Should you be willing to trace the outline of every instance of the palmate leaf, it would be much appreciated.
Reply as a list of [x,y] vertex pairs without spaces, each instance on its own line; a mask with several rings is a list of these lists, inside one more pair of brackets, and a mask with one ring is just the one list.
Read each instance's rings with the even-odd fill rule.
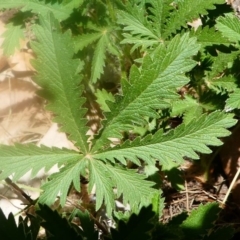
[[43,168],[47,171],[53,166],[54,166],[57,162],[59,166],[66,164],[69,160],[69,162],[74,162],[79,160],[80,156],[78,152],[65,149],[51,148],[53,149],[42,146],[40,148],[32,144],[30,145],[23,145],[17,144],[14,146],[9,146],[1,145],[0,148],[1,155],[0,156],[0,164],[1,168],[0,179],[4,179],[9,176],[13,174],[13,181],[16,181],[26,173],[31,170],[32,177],[35,177],[38,172]]
[[168,165],[168,161],[173,161],[181,165],[184,156],[194,159],[200,158],[196,152],[205,153],[211,153],[211,151],[206,145],[217,146],[223,144],[217,137],[229,136],[230,132],[224,128],[232,127],[237,121],[233,119],[233,115],[225,114],[221,112],[214,112],[209,115],[202,115],[199,119],[194,119],[187,125],[181,125],[175,129],[165,134],[160,130],[154,135],[147,135],[144,139],[136,138],[133,142],[127,141],[120,146],[97,153],[93,157],[97,159],[107,159],[113,162],[117,160],[123,164],[126,164],[126,158],[136,164],[140,165],[139,158],[150,164],[155,164],[155,160],[159,160],[161,165]]
[[[119,55],[119,52],[114,42],[115,41],[113,35],[115,31],[114,26],[104,26],[100,27],[95,25],[91,23],[88,26],[89,29],[96,31],[95,33],[88,33],[78,36],[74,39],[75,51],[76,52],[77,52],[90,45],[95,42],[96,46],[94,49],[92,61],[91,72],[91,81],[92,83],[96,83],[97,81],[103,73],[105,65],[106,56],[107,52],[117,56]],[[83,58],[85,57],[84,55]]]
[[195,1],[189,0],[185,0],[183,1],[178,1],[177,6],[178,7],[174,9],[174,11],[165,27],[163,34],[164,39],[165,38],[169,37],[172,33],[174,33],[182,27],[187,27],[187,22],[192,22],[192,20],[199,18],[199,15],[206,15],[208,14],[207,10],[214,9],[216,8],[214,4],[222,4],[225,2],[222,0],[210,0],[206,1],[200,0],[193,0]]
[[21,8],[21,11],[31,11],[31,12],[45,16],[49,11],[53,13],[56,19],[60,20],[60,21],[64,20],[69,17],[73,9],[79,6],[83,3],[83,0],[75,0],[66,4],[60,4],[57,0],[53,3],[45,1],[37,0],[1,0],[0,3],[0,9],[4,9]]
[[15,50],[20,48],[20,39],[23,39],[24,37],[24,31],[22,27],[22,24],[18,25],[12,24],[14,23],[10,23],[6,25],[7,29],[3,34],[4,40],[1,46],[2,49],[3,47],[3,53],[7,56],[9,56],[14,53]]
[[134,66],[131,69],[129,82],[123,78],[122,84],[123,96],[118,96],[115,103],[108,103],[111,112],[106,114],[107,121],[103,122],[104,128],[100,134],[95,146],[93,146],[93,152],[97,149],[103,147],[108,142],[108,138],[116,137],[117,138],[121,138],[121,132],[132,128],[136,125],[140,124],[144,122],[144,117],[158,117],[154,109],[164,109],[170,106],[170,102],[173,100],[178,100],[180,95],[176,94],[176,89],[177,89],[188,83],[189,79],[184,76],[185,72],[190,70],[196,63],[190,58],[195,54],[196,54],[199,48],[195,38],[189,38],[188,34],[186,34],[181,37],[177,36],[170,41],[167,46],[163,45],[156,49],[153,57],[147,56],[143,59],[143,63],[141,69]]
[[86,126],[87,121],[85,118],[86,109],[80,108],[86,100],[81,96],[83,89],[81,88],[77,88],[80,82],[80,76],[78,75],[80,63],[78,60],[72,60],[74,51],[69,30],[63,34],[60,33],[60,29],[56,20],[50,14],[44,19],[40,17],[41,26],[37,25],[33,28],[37,39],[37,42],[32,43],[32,47],[37,56],[37,60],[34,61],[35,69],[39,72],[36,78],[36,82],[44,89],[41,93],[49,102],[47,108],[56,114],[54,121],[62,125],[61,130],[69,134],[69,137],[75,144],[84,153],[88,152],[87,138],[86,133],[88,129]]

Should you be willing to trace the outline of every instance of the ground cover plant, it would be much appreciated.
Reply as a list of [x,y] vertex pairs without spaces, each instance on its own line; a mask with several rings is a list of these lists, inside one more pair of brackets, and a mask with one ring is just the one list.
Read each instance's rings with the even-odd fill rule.
[[[194,1],[187,0],[115,1],[82,1],[0,0],[0,9],[6,12],[13,8],[15,12],[8,22],[8,27],[4,35],[5,39],[2,45],[5,54],[10,55],[17,49],[22,38],[29,38],[29,44],[36,58],[32,62],[35,72],[33,79],[41,89],[37,93],[46,100],[46,109],[53,113],[53,120],[75,145],[76,150],[42,147],[31,144],[16,144],[12,146],[0,145],[0,178],[10,184],[14,184],[26,173],[31,170],[32,179],[43,168],[47,171],[57,164],[60,171],[50,175],[41,187],[42,191],[36,202],[27,196],[30,204],[36,206],[36,211],[19,220],[20,224],[17,227],[12,214],[7,218],[0,211],[0,217],[7,227],[0,228],[1,234],[8,240],[20,235],[24,239],[36,239],[40,226],[45,227],[47,239],[140,239],[231,239],[235,230],[229,226],[217,227],[213,224],[221,210],[217,203],[202,205],[188,215],[183,213],[164,224],[158,221],[161,216],[164,205],[162,190],[165,175],[174,188],[182,189],[184,180],[179,169],[185,159],[197,160],[204,154],[211,154],[212,148],[222,145],[222,139],[232,133],[228,129],[236,125],[239,114],[240,103],[239,76],[239,54],[240,22],[236,12],[224,0]],[[70,213],[62,211],[72,191],[80,192],[81,198]],[[114,219],[115,226],[108,228],[95,215],[104,208],[108,219]],[[130,209],[120,212],[115,200],[117,200]],[[194,28],[197,19],[203,24]],[[54,205],[57,210],[50,209]]]

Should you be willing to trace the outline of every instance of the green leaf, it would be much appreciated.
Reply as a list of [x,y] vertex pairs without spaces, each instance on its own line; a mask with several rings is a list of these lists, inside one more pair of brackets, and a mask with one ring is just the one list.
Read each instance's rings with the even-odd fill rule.
[[66,163],[64,167],[60,169],[60,172],[52,174],[50,178],[50,181],[46,182],[41,188],[45,191],[40,195],[39,202],[45,204],[50,205],[54,203],[58,195],[60,198],[60,203],[63,207],[66,201],[69,188],[73,181],[73,185],[77,191],[80,191],[80,181],[79,177],[81,173],[84,177],[86,174],[86,170],[88,166],[86,159],[79,155],[79,159],[75,159],[70,161]]
[[112,94],[108,92],[104,89],[100,90],[98,88],[95,94],[95,95],[97,98],[96,102],[99,104],[101,109],[105,112],[109,112],[110,110],[107,104],[108,101],[114,102],[114,100],[115,100],[113,95]]
[[77,88],[80,82],[79,67],[81,63],[77,60],[73,60],[74,50],[70,32],[68,31],[62,34],[58,23],[49,13],[46,18],[40,17],[40,22],[41,26],[38,25],[34,26],[34,31],[38,42],[32,42],[32,47],[37,56],[37,60],[34,61],[34,66],[38,73],[36,77],[36,82],[44,89],[39,93],[46,99],[50,101],[47,108],[56,114],[54,121],[61,124],[61,130],[69,134],[69,137],[75,144],[84,153],[88,152],[87,135],[88,127],[86,127],[87,120],[85,119],[86,109],[81,108],[85,101],[85,100],[82,96],[83,88]]
[[184,184],[184,180],[182,172],[177,168],[178,166],[179,165],[171,161],[169,161],[167,166],[166,164],[162,169],[167,176],[168,181],[170,181],[172,187],[179,191],[185,189]]
[[58,162],[59,167],[69,161],[77,161],[80,157],[78,152],[73,151],[65,149],[50,148],[43,146],[40,148],[34,145],[23,145],[17,144],[14,146],[9,146],[1,145],[0,148],[1,155],[0,156],[0,164],[1,168],[0,179],[4,179],[10,175],[14,174],[13,181],[16,181],[26,173],[31,170],[31,176],[35,177],[38,172],[43,168],[47,171]]
[[213,28],[209,28],[208,26],[203,28],[198,28],[196,32],[192,31],[192,36],[196,36],[198,40],[199,44],[200,42],[202,47],[203,47],[215,45],[221,45],[221,44],[229,46],[230,44],[229,40],[225,37],[218,31],[217,31]]
[[169,37],[172,33],[174,33],[182,27],[187,27],[187,22],[191,22],[195,19],[199,18],[200,15],[206,15],[208,14],[207,10],[214,9],[216,8],[214,4],[222,4],[224,0],[210,0],[206,1],[200,0],[193,0],[195,1],[189,0],[185,0],[183,1],[178,1],[177,6],[178,7],[174,9],[174,13],[172,14],[171,15],[165,27],[165,32],[164,30],[163,37],[165,38]]
[[223,18],[222,16],[217,19],[216,27],[223,35],[223,36],[227,38],[231,41],[237,43],[240,41],[240,28],[239,19],[232,13],[230,14],[226,14]]
[[179,116],[184,115],[184,123],[187,124],[192,120],[195,118],[199,118],[201,115],[203,111],[201,104],[198,100],[191,97],[192,96],[185,95],[183,100],[178,99],[180,100],[174,102],[172,106],[172,109],[171,116]]
[[154,227],[153,223],[151,221],[155,215],[155,214],[152,210],[152,206],[150,205],[151,206],[141,208],[141,209],[138,215],[134,214],[132,214],[127,222],[127,223],[123,221],[119,220],[117,229],[111,229],[112,237],[115,240],[132,239],[145,240],[150,239],[149,231],[153,229]]
[[[90,24],[87,26],[89,31],[89,29],[96,31],[95,33],[89,33],[83,34],[79,36],[74,39],[75,47],[75,52],[77,52],[88,46],[92,44],[96,41],[96,46],[93,53],[92,63],[91,70],[91,81],[92,83],[96,83],[97,81],[103,73],[104,71],[106,56],[107,52],[117,56],[119,55],[119,52],[114,42],[116,37],[113,35],[116,33],[115,26],[104,26],[100,27],[93,24]],[[85,58],[85,55],[82,57]]]
[[234,64],[234,62],[238,60],[240,52],[238,49],[237,51],[233,51],[230,53],[225,53],[218,51],[217,52],[217,56],[215,57],[211,57],[212,64],[211,69],[211,71],[208,71],[207,74],[208,75],[206,79],[207,79],[207,85],[209,80],[210,83],[218,79],[220,75],[226,72],[226,70],[230,71]]
[[15,50],[20,48],[20,40],[24,38],[24,31],[22,27],[22,24],[18,25],[12,24],[14,23],[10,23],[6,25],[7,29],[3,34],[4,40],[1,46],[2,49],[3,47],[3,53],[7,56],[8,56],[12,55],[15,51]]
[[83,3],[83,0],[75,0],[65,5],[62,4],[57,1],[51,2],[47,1],[49,2],[38,0],[1,0],[0,3],[0,9],[4,9],[21,8],[21,11],[31,11],[31,12],[45,16],[49,11],[53,13],[55,17],[56,18],[61,21],[64,20],[69,17],[73,9],[79,6]]
[[238,87],[233,93],[229,94],[229,97],[226,102],[226,107],[224,108],[228,111],[230,111],[234,109],[239,109],[240,107],[240,90]]
[[54,211],[49,207],[48,206],[39,204],[39,209],[35,211],[40,217],[44,219],[44,220],[41,224],[42,227],[48,232],[52,235],[51,239],[65,239],[78,240],[82,240],[83,238],[75,231],[73,227],[72,228],[66,218],[62,218],[55,209],[55,211]]
[[132,53],[136,48],[140,48],[141,51],[147,51],[157,45],[163,42],[162,33],[166,20],[169,16],[170,6],[172,2],[169,0],[162,1],[160,0],[149,1],[145,0],[147,1],[137,3],[133,2],[126,5],[127,10],[118,12],[118,23],[126,26],[123,28],[124,34],[123,32],[124,40],[120,43],[125,44],[133,44],[131,51]]
[[9,218],[6,218],[1,208],[0,209],[0,223],[1,221],[0,228],[0,234],[2,239],[10,240],[15,239],[24,240],[28,239],[27,236],[27,235],[31,235],[30,227],[22,220],[22,217],[19,217],[19,225],[18,227],[15,221],[14,216],[11,212],[8,217]]
[[96,32],[98,33],[93,33],[83,34],[76,37],[75,36],[74,42],[75,48],[75,52],[77,52],[81,50],[87,46],[91,44],[97,40],[102,36],[102,33],[100,32]]
[[154,195],[157,191],[150,187],[155,183],[144,180],[145,176],[134,171],[121,168],[117,166],[113,166],[109,164],[105,164],[100,161],[92,160],[89,162],[90,166],[90,182],[89,189],[91,189],[95,183],[96,189],[96,209],[99,209],[104,201],[106,205],[107,212],[110,216],[114,207],[114,199],[113,188],[117,189],[115,198],[119,198],[122,194],[123,200],[123,204],[129,203],[132,209],[136,208],[139,209],[139,205],[143,205],[149,203]]
[[148,135],[143,139],[137,138],[132,142],[128,140],[120,146],[105,150],[100,153],[96,153],[93,157],[97,159],[107,159],[113,162],[117,159],[119,161],[123,164],[126,164],[126,159],[127,159],[139,165],[139,158],[149,164],[155,164],[155,160],[159,159],[161,165],[168,166],[168,161],[173,161],[177,164],[181,164],[184,156],[194,159],[198,159],[200,157],[194,152],[207,153],[211,153],[211,151],[206,145],[218,146],[223,143],[217,138],[227,136],[231,133],[224,128],[229,128],[235,124],[236,120],[233,119],[233,115],[225,114],[221,112],[214,112],[208,115],[204,114],[199,119],[194,119],[187,125],[182,124],[173,130],[172,130],[166,134],[160,130],[152,136],[153,135]]
[[193,240],[202,239],[201,235],[202,235],[206,234],[209,229],[213,227],[213,222],[217,220],[218,215],[220,211],[220,209],[217,203],[209,203],[205,205],[200,205],[197,209],[192,211],[189,216],[181,225],[181,229],[184,231],[186,239]]
[[83,233],[85,238],[91,240],[97,240],[99,239],[98,236],[99,235],[95,228],[94,223],[95,222],[90,219],[89,213],[86,209],[85,212],[79,211],[81,210],[76,209],[76,216],[79,217],[81,224],[81,228],[83,229]]
[[237,88],[237,84],[236,79],[234,76],[230,75],[229,76],[225,76],[221,78],[217,79],[210,79],[206,81],[209,88],[214,90],[217,94],[220,93],[232,92],[233,91]]
[[185,72],[190,70],[196,63],[190,58],[198,52],[199,47],[196,43],[196,38],[188,38],[188,34],[186,34],[181,37],[177,36],[171,40],[167,46],[161,45],[154,53],[153,57],[147,55],[143,60],[143,64],[141,68],[138,68],[134,65],[131,69],[129,82],[123,78],[122,85],[123,96],[117,96],[115,103],[108,103],[111,112],[106,114],[107,121],[103,122],[104,128],[100,134],[96,144],[93,148],[95,150],[104,147],[107,142],[108,144],[108,138],[121,138],[121,131],[130,129],[135,125],[140,125],[145,122],[144,117],[159,117],[154,109],[164,109],[170,107],[170,102],[179,98],[179,96],[176,92],[176,90],[186,84],[190,80],[184,76]]
[[91,82],[96,84],[97,78],[98,80],[103,72],[103,69],[105,65],[106,51],[108,40],[107,36],[104,34],[103,34],[97,43],[94,53],[92,62],[91,75]]

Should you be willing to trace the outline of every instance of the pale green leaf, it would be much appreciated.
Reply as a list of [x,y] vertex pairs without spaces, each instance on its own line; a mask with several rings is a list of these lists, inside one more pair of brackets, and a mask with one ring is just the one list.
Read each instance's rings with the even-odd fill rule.
[[240,40],[240,25],[239,18],[238,18],[232,13],[230,14],[226,14],[223,18],[222,16],[217,19],[216,27],[223,35],[225,37],[231,41],[238,43]]
[[107,121],[104,124],[104,128],[100,135],[94,150],[104,146],[108,141],[107,139],[112,137],[121,138],[120,131],[131,129],[135,126],[145,122],[144,117],[158,117],[158,116],[154,109],[164,109],[170,107],[170,102],[179,98],[179,95],[176,93],[177,89],[188,83],[189,79],[185,77],[184,73],[192,68],[196,63],[190,58],[198,52],[199,47],[196,43],[196,38],[188,38],[188,34],[186,34],[181,37],[177,36],[171,40],[167,46],[162,45],[155,51],[153,56],[146,56],[143,60],[143,64],[141,68],[134,66],[131,69],[129,82],[123,79],[122,83],[123,97],[118,96],[115,103],[108,103],[111,112],[106,114]]
[[173,161],[179,165],[183,162],[183,157],[187,157],[193,159],[198,159],[199,157],[196,152],[203,153],[211,153],[210,148],[206,145],[214,146],[218,146],[223,143],[217,138],[228,136],[231,132],[225,129],[232,127],[237,121],[233,119],[233,115],[225,114],[221,112],[214,112],[209,115],[202,115],[199,119],[194,119],[187,125],[182,124],[173,130],[167,133],[163,133],[160,129],[155,135],[148,135],[143,139],[137,138],[132,142],[128,140],[120,146],[108,149],[94,155],[94,158],[105,160],[107,159],[113,162],[117,160],[124,164],[126,164],[127,159],[139,165],[140,164],[139,159],[141,159],[148,164],[155,164],[155,160],[159,160],[161,165],[167,166],[169,161]]
[[31,170],[31,176],[35,177],[40,170],[44,168],[46,172],[53,166],[58,163],[59,167],[60,166],[68,162],[75,161],[79,160],[79,154],[78,152],[65,149],[50,148],[43,146],[40,148],[34,145],[23,145],[17,144],[14,146],[10,146],[0,145],[0,163],[1,169],[0,178],[3,179],[13,174],[13,181],[16,181],[26,173]]
[[7,29],[3,34],[4,40],[1,46],[2,49],[3,47],[3,53],[7,56],[8,56],[12,55],[15,51],[15,50],[20,48],[20,40],[24,38],[24,31],[22,27],[22,25],[16,25],[12,23],[10,23],[6,25]]
[[240,107],[240,90],[238,87],[233,93],[229,94],[229,98],[227,99],[226,104],[225,110],[228,111],[230,111],[234,109],[239,109]]
[[49,102],[47,108],[56,114],[54,121],[61,124],[61,130],[69,134],[69,138],[74,142],[76,146],[80,148],[83,153],[88,152],[87,135],[88,127],[86,127],[87,120],[85,119],[86,109],[80,108],[86,100],[81,96],[83,89],[78,87],[80,81],[80,77],[78,74],[80,61],[76,60],[73,60],[74,50],[70,32],[68,31],[62,34],[57,23],[50,14],[43,19],[41,16],[40,20],[41,26],[38,25],[34,26],[34,31],[38,42],[32,42],[32,47],[38,59],[34,61],[34,66],[38,73],[36,77],[36,81],[43,89],[42,94]]
[[67,4],[62,4],[57,1],[53,3],[39,0],[1,0],[0,3],[0,9],[22,8],[21,9],[21,11],[32,11],[33,13],[40,14],[46,16],[46,15],[49,11],[53,13],[55,17],[56,18],[61,21],[69,17],[73,9],[79,6],[83,3],[83,0],[75,0]]

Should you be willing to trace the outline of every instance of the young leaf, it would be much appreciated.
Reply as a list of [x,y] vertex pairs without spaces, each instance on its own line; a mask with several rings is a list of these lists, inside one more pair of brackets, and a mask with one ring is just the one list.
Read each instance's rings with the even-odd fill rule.
[[13,23],[10,23],[5,26],[7,26],[7,30],[3,33],[4,40],[1,46],[2,49],[3,47],[3,53],[7,56],[9,56],[13,54],[15,50],[20,48],[20,39],[23,39],[24,37],[24,31],[22,27],[22,24],[18,25],[14,25]]
[[113,39],[115,36],[113,38],[113,33],[117,32],[114,30],[114,26],[104,26],[100,27],[93,24],[89,24],[88,27],[92,30],[96,31],[96,33],[89,33],[83,34],[75,38],[75,52],[77,52],[81,50],[96,41],[97,41],[95,49],[93,55],[91,70],[91,81],[92,83],[96,83],[97,81],[103,73],[103,70],[105,66],[105,61],[107,52],[108,52],[114,55],[119,55],[119,51],[118,51]]
[[135,125],[143,124],[145,116],[156,118],[158,116],[155,109],[164,109],[169,107],[172,100],[180,98],[176,91],[176,89],[186,84],[190,80],[184,76],[185,72],[190,70],[196,63],[190,58],[198,52],[199,47],[196,43],[196,39],[190,38],[187,33],[181,37],[177,36],[171,40],[167,46],[161,45],[154,53],[154,57],[146,56],[143,60],[143,64],[141,68],[134,66],[131,69],[129,82],[123,79],[122,83],[123,97],[118,97],[114,103],[109,103],[108,105],[111,111],[110,113],[106,113],[107,121],[103,124],[104,128],[100,134],[95,146],[93,146],[93,151],[102,147],[109,142],[107,138],[121,138],[121,131],[130,129]]
[[62,165],[69,161],[74,161],[73,162],[77,161],[80,157],[79,153],[71,150],[54,148],[49,148],[42,146],[40,148],[32,144],[30,145],[23,145],[17,144],[14,146],[9,146],[1,145],[0,148],[1,153],[0,158],[0,164],[1,168],[0,179],[4,179],[10,175],[14,174],[13,181],[16,181],[26,173],[31,170],[32,177],[35,177],[38,172],[44,167],[46,172],[53,166],[57,163],[61,166]]
[[209,229],[213,226],[213,222],[217,220],[218,215],[220,211],[220,209],[217,203],[211,203],[204,205],[200,205],[197,209],[192,211],[189,217],[181,224],[181,228],[185,234],[186,239],[192,240],[201,239],[201,235],[202,235],[206,234]]
[[57,21],[49,13],[46,18],[40,17],[40,26],[34,26],[34,31],[38,42],[32,42],[32,47],[37,56],[37,60],[34,61],[35,70],[39,71],[35,81],[44,89],[41,93],[49,102],[47,109],[53,111],[57,116],[53,119],[58,123],[62,125],[61,130],[69,134],[69,137],[84,154],[88,152],[87,136],[86,135],[88,129],[86,126],[87,120],[85,119],[86,109],[80,108],[86,100],[81,96],[83,89],[81,88],[77,88],[80,82],[80,76],[78,75],[80,62],[72,59],[74,54],[73,44],[69,30],[63,34],[60,31],[60,27]]
[[143,160],[149,164],[155,164],[155,160],[159,159],[161,165],[167,166],[169,161],[173,161],[178,164],[181,164],[184,156],[194,159],[198,159],[200,157],[194,152],[209,153],[212,151],[206,145],[217,146],[223,144],[217,137],[229,136],[230,132],[224,128],[229,128],[235,124],[236,120],[233,119],[233,115],[225,114],[221,112],[214,112],[208,115],[204,114],[199,119],[194,119],[186,126],[183,124],[171,131],[165,134],[160,130],[154,135],[147,135],[144,139],[136,138],[133,142],[127,141],[120,146],[118,146],[95,154],[93,158],[100,159],[107,159],[113,162],[117,159],[119,161],[123,164],[126,164],[126,158],[136,164],[140,165],[138,158]]

